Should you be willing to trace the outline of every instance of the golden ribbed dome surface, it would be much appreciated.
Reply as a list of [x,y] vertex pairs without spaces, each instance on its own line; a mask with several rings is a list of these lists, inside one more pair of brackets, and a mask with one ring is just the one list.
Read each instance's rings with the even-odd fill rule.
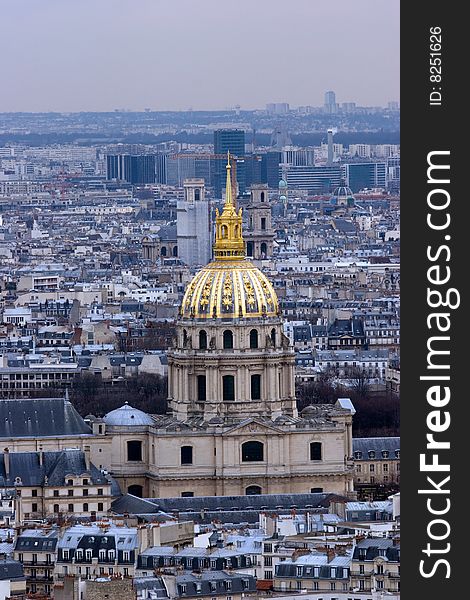
[[278,315],[278,300],[272,285],[264,274],[248,260],[226,261],[216,261],[210,263],[196,274],[186,290],[182,303],[181,312],[182,317],[202,319],[219,318],[244,318],[249,317],[274,316]]

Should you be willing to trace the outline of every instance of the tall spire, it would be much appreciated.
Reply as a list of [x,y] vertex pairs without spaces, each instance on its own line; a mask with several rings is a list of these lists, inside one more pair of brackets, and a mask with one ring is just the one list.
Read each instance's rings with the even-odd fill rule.
[[226,192],[225,203],[224,212],[226,207],[234,207],[232,193],[231,165],[230,160],[230,151],[228,151],[227,154],[226,177]]
[[214,244],[214,257],[218,260],[238,260],[245,257],[245,244],[242,234],[242,208],[237,212],[234,204],[231,174],[231,158],[228,151],[226,169],[227,173],[226,178],[226,193],[224,207],[221,215],[216,208],[216,240]]

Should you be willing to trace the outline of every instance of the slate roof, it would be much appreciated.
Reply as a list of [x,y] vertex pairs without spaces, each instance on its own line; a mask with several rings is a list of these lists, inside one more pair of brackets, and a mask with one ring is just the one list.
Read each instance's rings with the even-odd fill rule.
[[[396,451],[400,452],[400,437],[389,437],[353,438],[353,455],[356,460],[387,460],[400,458],[396,455]],[[374,452],[375,456],[369,456],[369,452]]]
[[[186,590],[183,597],[200,596],[212,596],[232,594],[239,594],[243,592],[254,592],[256,588],[256,579],[251,575],[230,574],[222,571],[209,571],[197,576],[189,573],[182,575],[176,576],[177,592],[181,598],[180,586],[185,584]],[[227,581],[232,585],[229,589],[227,586]],[[200,585],[200,591],[197,590],[197,585]],[[245,580],[246,586],[244,584]]]
[[14,547],[16,551],[23,552],[27,551],[42,552],[55,552],[58,540],[58,530],[52,530],[46,533],[41,530],[25,530],[16,540]]
[[0,438],[49,437],[83,435],[92,434],[91,430],[69,401],[63,398],[38,398],[36,399],[0,399]]
[[[141,499],[129,494],[124,495],[112,502],[111,509],[115,514],[130,514],[145,517],[152,521],[153,513],[158,520],[158,515],[172,516],[176,515],[183,520],[191,520],[197,523],[208,523],[217,520],[225,524],[239,525],[245,523],[258,523],[260,510],[275,511],[281,514],[290,514],[293,507],[299,512],[312,511],[317,510],[321,512],[325,510],[332,501],[347,502],[346,498],[330,493],[315,493],[313,494],[279,494],[242,496],[200,497],[145,499]],[[149,507],[154,507],[152,512]]]
[[23,566],[20,562],[10,559],[0,560],[0,580],[22,580],[25,578],[23,572]]
[[40,452],[9,452],[9,473],[7,477],[5,466],[5,453],[0,454],[0,486],[13,486],[18,477],[21,481],[20,485],[28,487],[41,487],[45,485],[52,486],[65,486],[66,475],[79,476],[86,473],[93,484],[100,484],[105,485],[110,482],[92,463],[87,470],[84,452],[78,449],[66,449],[59,451],[43,453],[43,464],[40,466]]
[[137,592],[145,590],[154,592],[157,598],[166,598],[168,597],[164,583],[160,577],[144,577],[142,578],[134,578],[133,584]]
[[400,545],[394,545],[392,540],[388,538],[370,538],[358,542],[354,550],[353,556],[353,560],[366,561],[373,561],[376,557],[381,556],[392,562],[400,562]]

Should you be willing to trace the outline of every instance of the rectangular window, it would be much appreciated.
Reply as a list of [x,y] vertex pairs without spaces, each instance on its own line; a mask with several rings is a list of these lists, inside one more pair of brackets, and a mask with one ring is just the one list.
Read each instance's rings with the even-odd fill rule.
[[199,402],[203,402],[206,401],[206,376],[204,375],[198,375],[197,378],[197,397]]
[[192,464],[193,462],[193,450],[192,446],[182,446],[181,449],[181,464]]
[[231,375],[227,375],[222,377],[223,383],[223,401],[235,401],[235,377]]
[[254,400],[260,400],[261,398],[261,375],[257,374],[253,374],[255,375],[251,375],[251,399]]

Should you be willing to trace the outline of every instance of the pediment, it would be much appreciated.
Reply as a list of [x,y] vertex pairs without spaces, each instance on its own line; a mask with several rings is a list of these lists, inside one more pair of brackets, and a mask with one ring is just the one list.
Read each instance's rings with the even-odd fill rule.
[[236,425],[225,431],[224,435],[261,434],[261,435],[268,434],[275,434],[284,433],[283,430],[273,425],[267,425],[266,423],[259,421],[255,418],[251,418],[253,419],[248,419]]

